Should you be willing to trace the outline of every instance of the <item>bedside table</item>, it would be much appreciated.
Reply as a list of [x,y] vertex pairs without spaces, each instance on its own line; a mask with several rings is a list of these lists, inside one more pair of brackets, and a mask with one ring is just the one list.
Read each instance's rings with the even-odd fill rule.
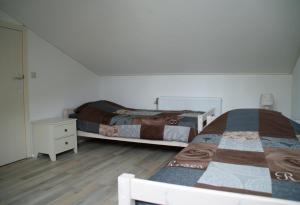
[[37,158],[39,153],[48,154],[52,161],[56,161],[56,154],[72,149],[77,153],[77,138],[76,123],[76,119],[50,118],[52,119],[47,119],[35,121],[32,124],[33,141],[33,145],[34,157]]

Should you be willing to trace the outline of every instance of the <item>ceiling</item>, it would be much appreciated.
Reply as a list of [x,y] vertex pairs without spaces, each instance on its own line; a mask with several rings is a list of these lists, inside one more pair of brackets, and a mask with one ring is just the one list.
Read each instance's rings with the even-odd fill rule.
[[0,0],[0,9],[21,22],[37,34],[89,69],[100,75],[179,74],[210,73],[265,73],[291,73],[293,68],[300,53],[300,0],[294,0],[83,0]]

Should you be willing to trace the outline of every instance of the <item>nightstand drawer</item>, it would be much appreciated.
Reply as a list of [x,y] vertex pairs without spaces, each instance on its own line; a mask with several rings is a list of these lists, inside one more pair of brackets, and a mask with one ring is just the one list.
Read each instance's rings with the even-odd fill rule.
[[63,137],[65,138],[56,139],[54,143],[55,143],[55,152],[56,154],[59,153],[72,149],[76,146],[78,146],[74,144],[76,143],[75,137],[76,137],[74,134],[73,136]]
[[57,139],[63,137],[69,136],[71,135],[75,135],[76,133],[76,128],[74,123],[70,123],[68,124],[58,125],[54,126],[54,138]]

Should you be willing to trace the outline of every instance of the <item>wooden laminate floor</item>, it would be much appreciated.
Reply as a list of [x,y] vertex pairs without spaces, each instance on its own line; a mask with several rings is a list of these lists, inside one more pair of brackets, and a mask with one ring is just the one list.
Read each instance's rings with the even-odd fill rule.
[[89,204],[108,205],[117,205],[117,176],[125,172],[134,174],[140,178],[147,178],[155,173],[161,167],[167,163],[180,149],[156,146],[128,143],[112,142],[94,139],[79,143],[78,148],[78,154],[74,154],[70,151],[57,155],[57,162],[51,162],[47,155],[40,155],[38,159],[26,159],[4,166],[0,167],[0,204],[17,204],[28,205],[61,204],[65,205],[72,204],[80,204],[85,205]]

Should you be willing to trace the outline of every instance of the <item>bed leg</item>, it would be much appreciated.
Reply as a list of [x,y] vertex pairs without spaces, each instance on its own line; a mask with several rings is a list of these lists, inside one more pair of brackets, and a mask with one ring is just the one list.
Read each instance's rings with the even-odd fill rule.
[[135,205],[135,201],[131,198],[131,179],[135,178],[135,176],[131,174],[127,174],[125,173],[118,177],[118,205]]

